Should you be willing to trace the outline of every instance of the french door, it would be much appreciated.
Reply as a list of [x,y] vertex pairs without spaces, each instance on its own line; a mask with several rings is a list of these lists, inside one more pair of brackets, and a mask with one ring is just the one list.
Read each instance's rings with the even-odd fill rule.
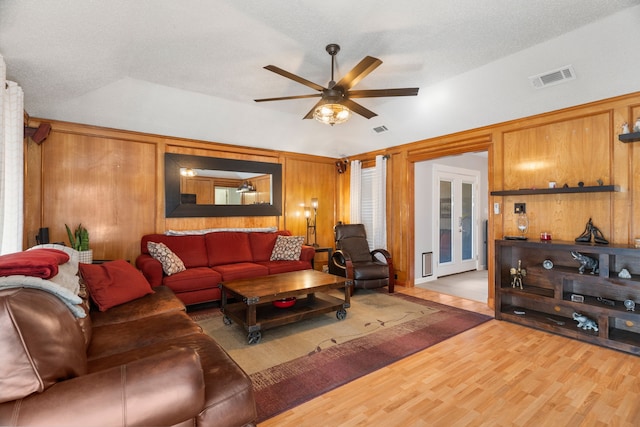
[[478,208],[478,191],[480,172],[476,171],[440,165],[434,165],[434,181],[435,185],[434,198],[434,204],[437,208],[438,212],[434,229],[439,231],[433,235],[437,241],[433,246],[438,248],[436,277],[474,270],[478,268],[479,215]]

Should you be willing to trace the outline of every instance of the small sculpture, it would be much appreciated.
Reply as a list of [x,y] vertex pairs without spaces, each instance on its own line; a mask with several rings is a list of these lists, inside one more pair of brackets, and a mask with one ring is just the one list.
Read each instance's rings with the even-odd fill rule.
[[622,130],[621,132],[622,134],[626,134],[630,133],[629,127],[627,122],[624,122],[622,126]]
[[629,279],[632,277],[629,271],[625,268],[622,268],[618,274],[618,277],[621,278],[625,279]]
[[610,306],[615,306],[615,301],[601,297],[597,297],[597,301],[598,301],[603,304]]
[[513,288],[520,287],[518,288],[523,289],[523,279],[526,275],[526,269],[521,268],[521,260],[518,260],[518,267],[516,268],[512,267],[510,270],[511,279],[511,283]]
[[580,242],[589,243],[593,237],[595,243],[603,244],[607,244],[609,243],[607,239],[605,239],[601,231],[595,226],[594,226],[591,218],[590,217],[582,234],[575,239],[576,242]]
[[625,300],[624,303],[625,308],[626,306],[627,311],[635,311],[635,302],[632,300]]
[[578,328],[582,328],[584,330],[593,330],[598,333],[598,326],[596,322],[594,320],[590,319],[583,315],[576,312],[574,312],[573,315],[573,319],[578,322],[577,326]]
[[635,132],[640,132],[640,117],[638,117],[635,123],[633,130]]
[[599,271],[599,260],[584,255],[578,252],[573,252],[572,250],[571,254],[573,258],[577,260],[581,264],[578,270],[581,275],[587,268],[591,270],[591,274],[597,274]]

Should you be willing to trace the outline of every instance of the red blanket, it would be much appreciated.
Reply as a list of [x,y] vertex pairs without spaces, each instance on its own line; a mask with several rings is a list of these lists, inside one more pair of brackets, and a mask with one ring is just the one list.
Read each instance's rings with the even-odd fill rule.
[[44,279],[49,279],[58,274],[58,265],[66,263],[69,259],[69,255],[62,251],[54,249],[37,249],[0,256],[0,276],[23,275],[37,277]]

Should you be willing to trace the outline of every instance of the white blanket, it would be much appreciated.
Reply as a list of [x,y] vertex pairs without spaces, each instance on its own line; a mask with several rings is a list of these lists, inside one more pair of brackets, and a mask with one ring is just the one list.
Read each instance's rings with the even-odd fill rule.
[[181,231],[173,230],[166,230],[165,235],[175,236],[186,235],[200,235],[215,232],[235,231],[236,232],[274,232],[278,230],[277,227],[270,227],[266,228],[214,228],[194,230],[185,230]]
[[71,311],[75,317],[80,318],[87,317],[84,309],[80,306],[82,299],[71,291],[52,281],[30,276],[16,275],[10,276],[0,277],[0,289],[21,288],[30,288],[42,290],[51,293],[60,299]]

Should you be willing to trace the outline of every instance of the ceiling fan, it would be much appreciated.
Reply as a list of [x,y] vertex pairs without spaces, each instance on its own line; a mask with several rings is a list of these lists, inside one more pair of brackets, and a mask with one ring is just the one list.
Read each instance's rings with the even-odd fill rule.
[[380,89],[370,90],[351,90],[354,86],[375,69],[382,64],[381,60],[367,55],[348,73],[337,82],[334,79],[335,55],[340,51],[340,46],[336,44],[330,44],[326,46],[326,50],[331,57],[331,79],[327,88],[272,65],[265,66],[264,68],[316,90],[315,94],[258,99],[254,102],[262,102],[322,97],[303,119],[315,118],[320,121],[331,125],[344,122],[348,119],[352,111],[368,119],[378,115],[374,112],[353,101],[353,98],[366,98],[400,96],[417,96],[419,88]]

